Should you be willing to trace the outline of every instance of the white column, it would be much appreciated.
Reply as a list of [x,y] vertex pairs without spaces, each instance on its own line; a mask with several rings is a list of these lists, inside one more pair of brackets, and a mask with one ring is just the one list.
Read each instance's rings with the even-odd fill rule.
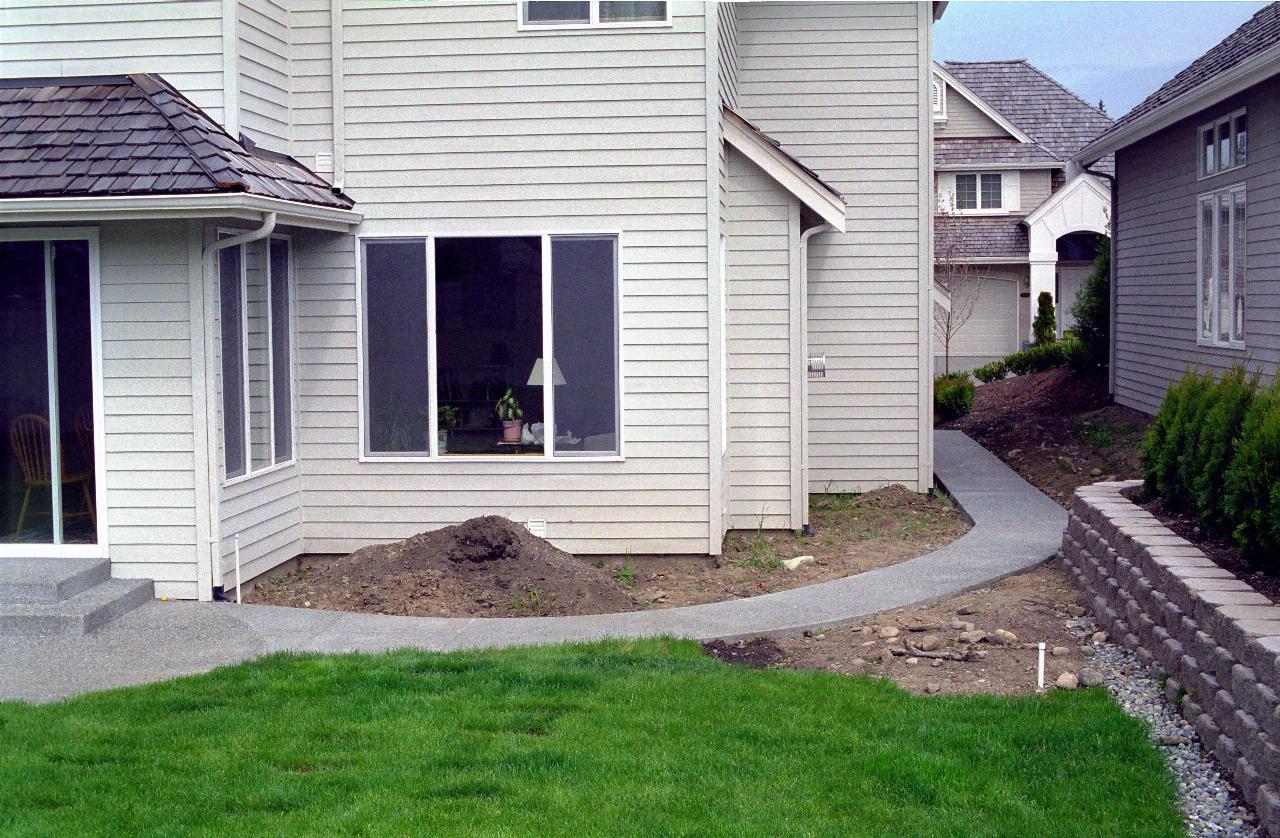
[[1025,338],[1029,341],[1033,340],[1033,333],[1032,328],[1037,311],[1039,295],[1043,292],[1048,292],[1054,301],[1055,315],[1057,306],[1056,291],[1056,253],[1053,259],[1049,260],[1033,257],[1030,264],[1030,296],[1029,300],[1030,312],[1028,332]]

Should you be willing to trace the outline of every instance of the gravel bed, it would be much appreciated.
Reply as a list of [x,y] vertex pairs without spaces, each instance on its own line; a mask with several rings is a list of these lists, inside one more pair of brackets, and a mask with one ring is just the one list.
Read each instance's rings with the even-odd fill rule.
[[1127,713],[1148,723],[1154,743],[1160,748],[1176,781],[1189,836],[1228,836],[1234,838],[1266,838],[1255,816],[1211,757],[1202,750],[1194,728],[1165,697],[1161,685],[1150,668],[1130,650],[1107,641],[1098,642],[1090,640],[1097,627],[1089,617],[1068,620],[1068,628],[1080,637],[1091,666],[1100,673],[1107,688]]

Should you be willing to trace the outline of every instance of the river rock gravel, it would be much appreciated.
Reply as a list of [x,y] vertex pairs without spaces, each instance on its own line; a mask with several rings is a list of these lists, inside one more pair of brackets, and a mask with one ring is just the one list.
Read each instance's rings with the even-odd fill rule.
[[1128,714],[1144,721],[1150,726],[1152,742],[1161,750],[1177,784],[1189,836],[1225,836],[1231,838],[1266,838],[1255,816],[1213,759],[1203,751],[1193,726],[1183,718],[1176,707],[1165,698],[1161,685],[1150,668],[1128,649],[1106,641],[1098,642],[1091,635],[1097,628],[1089,617],[1068,620],[1068,626],[1091,650],[1091,668],[1100,673],[1107,689]]

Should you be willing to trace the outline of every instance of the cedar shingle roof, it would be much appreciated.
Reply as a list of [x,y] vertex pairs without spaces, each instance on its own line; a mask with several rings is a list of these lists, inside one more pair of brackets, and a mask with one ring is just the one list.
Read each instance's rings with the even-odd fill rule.
[[936,138],[934,142],[935,164],[939,166],[971,164],[1020,163],[1050,163],[1059,162],[1058,158],[1038,144],[1021,142],[1013,138]]
[[[1063,162],[1113,125],[1113,119],[1096,107],[1089,104],[1024,59],[968,62],[944,62],[944,68],[985,102]],[[1106,158],[1096,169],[1112,172],[1111,158]]]
[[939,262],[991,257],[998,258],[1025,259],[1029,251],[1028,229],[1023,223],[1024,215],[1005,215],[1000,216],[935,216],[935,261]]
[[294,159],[237,142],[202,111],[160,77],[149,73],[124,76],[0,80],[0,198],[203,193],[245,193],[335,208],[349,209],[354,203]]
[[1260,10],[1248,21],[1181,71],[1114,123],[1110,130],[1099,133],[1098,139],[1128,125],[1165,104],[1193,90],[1239,64],[1280,44],[1280,3],[1272,3]]

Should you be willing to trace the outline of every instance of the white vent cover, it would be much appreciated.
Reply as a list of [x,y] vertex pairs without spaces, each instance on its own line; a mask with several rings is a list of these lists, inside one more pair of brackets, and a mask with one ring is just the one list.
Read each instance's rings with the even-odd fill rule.
[[807,367],[808,378],[813,379],[820,379],[826,377],[826,354],[818,354],[808,356]]
[[529,520],[527,524],[527,529],[535,536],[542,538],[546,538],[547,532],[547,524],[546,520]]
[[333,154],[329,152],[317,152],[315,156],[315,172],[325,174],[333,172],[333,162],[334,164]]

